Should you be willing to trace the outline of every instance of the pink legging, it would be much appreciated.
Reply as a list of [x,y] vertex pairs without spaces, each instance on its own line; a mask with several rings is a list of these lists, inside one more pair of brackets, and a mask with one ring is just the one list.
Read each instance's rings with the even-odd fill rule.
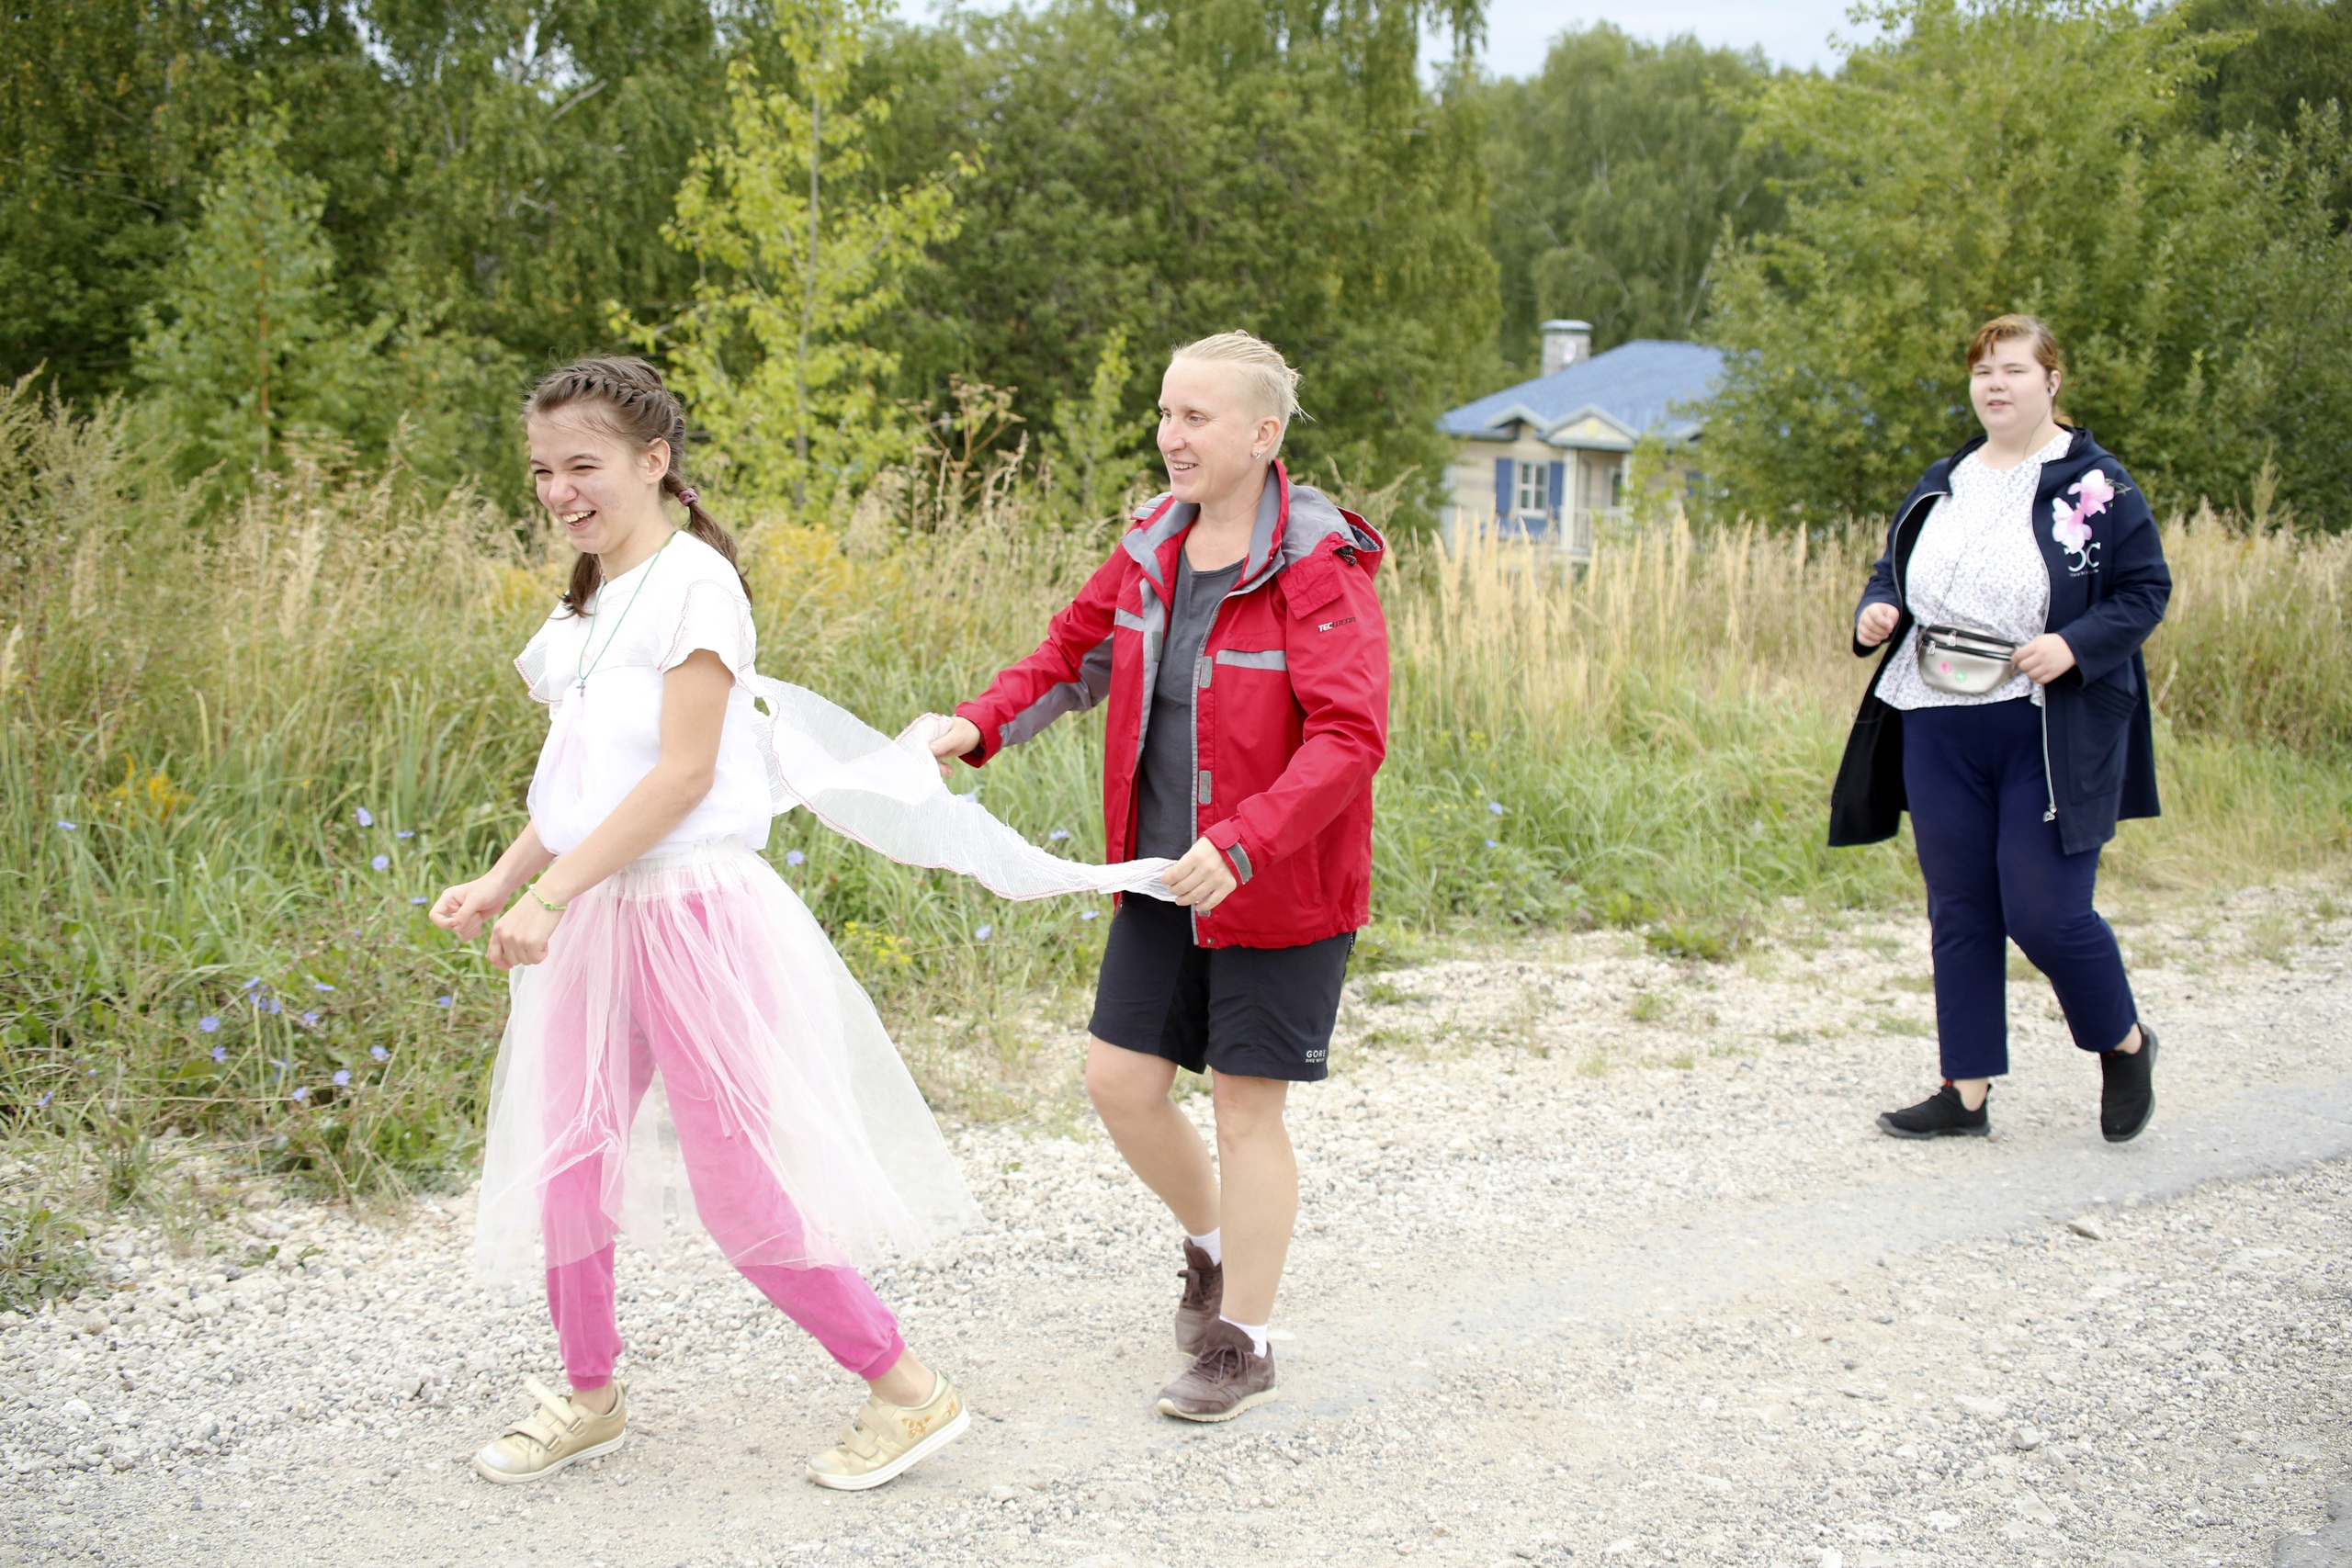
[[[616,1123],[628,1127],[659,1065],[697,1212],[731,1258],[760,1248],[795,1252],[805,1227],[798,1213],[741,1128],[731,1131],[705,1075],[695,1027],[697,998],[671,998],[641,982],[636,987],[627,1099]],[[573,1259],[546,1269],[549,1308],[569,1379],[577,1392],[606,1384],[623,1347],[615,1314],[613,1223],[603,1201],[606,1154],[592,1152],[548,1179],[541,1205],[549,1254]],[[895,1317],[854,1268],[738,1262],[738,1270],[850,1371],[871,1382],[894,1366],[906,1351]],[[550,1115],[560,1120],[582,1102],[584,1052],[550,1049],[548,1073]],[[582,1021],[569,1007],[551,1009],[548,1044],[582,1041]]]

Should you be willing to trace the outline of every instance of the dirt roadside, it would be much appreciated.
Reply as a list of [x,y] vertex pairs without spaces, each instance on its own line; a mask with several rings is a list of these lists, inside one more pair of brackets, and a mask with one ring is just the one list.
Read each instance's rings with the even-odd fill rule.
[[[2015,1073],[1996,1089],[1993,1139],[1917,1145],[1878,1137],[1870,1118],[1933,1084],[1923,932],[1913,920],[1804,931],[1728,965],[1676,964],[1609,933],[1354,980],[1338,1078],[1295,1100],[1306,1201],[1277,1324],[1285,1398],[1225,1428],[1161,1420],[1148,1395],[1179,1367],[1165,1325],[1177,1284],[1170,1228],[1098,1135],[1013,1124],[954,1132],[990,1219],[937,1256],[876,1275],[918,1347],[958,1378],[979,1417],[971,1435],[910,1478],[871,1496],[822,1494],[797,1472],[854,1405],[853,1383],[703,1249],[622,1269],[634,1421],[627,1452],[532,1488],[492,1491],[467,1472],[463,1457],[521,1407],[520,1376],[559,1372],[537,1303],[470,1282],[464,1204],[443,1199],[389,1219],[290,1202],[250,1212],[230,1253],[190,1260],[133,1225],[101,1237],[119,1283],[99,1315],[74,1309],[0,1325],[0,1562],[146,1563],[1041,1563],[1086,1568],[1308,1562],[1902,1564],[2269,1564],[2280,1532],[2312,1530],[2352,1463],[2345,1231],[2352,1211],[2352,928],[2314,891],[2273,891],[2120,921],[2146,1016],[2164,1032],[2158,1120],[2141,1142],[2113,1149],[2096,1134],[2097,1069],[2068,1044],[2038,980],[2014,985]],[[229,1280],[224,1261],[266,1240],[283,1260]]]

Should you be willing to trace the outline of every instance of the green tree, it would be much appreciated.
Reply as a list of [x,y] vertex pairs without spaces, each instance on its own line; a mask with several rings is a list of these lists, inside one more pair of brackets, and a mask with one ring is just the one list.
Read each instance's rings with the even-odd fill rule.
[[2278,137],[2296,129],[2304,105],[2319,107],[2333,101],[2352,109],[2352,5],[2343,0],[2188,0],[2183,17],[2196,31],[2225,35],[2233,45],[2198,88],[2210,132],[2251,129]]
[[[2334,242],[2281,204],[2309,178],[2276,171],[2250,143],[2218,143],[2196,133],[2188,110],[2211,47],[2171,11],[2149,15],[2101,0],[1998,0],[1965,9],[1943,0],[1920,0],[1872,12],[1891,36],[1851,52],[1836,78],[1783,76],[1765,90],[1751,136],[1786,146],[1805,166],[1789,184],[1785,227],[1729,249],[1723,264],[1714,333],[1735,354],[1706,434],[1707,466],[1740,509],[1792,519],[1881,511],[1898,499],[1926,464],[1973,431],[1959,353],[1976,324],[2003,310],[2032,311],[2052,321],[2072,362],[2064,405],[2102,437],[2166,505],[2241,499],[2283,434],[2269,402],[2295,377],[2274,360],[2279,336],[2255,317],[2253,300],[2330,276]],[[2304,385],[2316,387],[2311,363],[2341,355],[2342,337],[2304,347]]]
[[1604,23],[1566,31],[1553,44],[1539,76],[1489,85],[1487,160],[1492,184],[1491,246],[1501,274],[1501,355],[1521,368],[1536,362],[1540,321],[1558,315],[1590,321],[1598,349],[1639,337],[1700,337],[1708,314],[1718,237],[1740,239],[1778,227],[1781,208],[1773,182],[1790,172],[1777,145],[1747,136],[1759,92],[1774,73],[1759,51],[1707,48],[1688,35],[1650,45]]
[[770,86],[749,58],[729,66],[730,134],[695,157],[677,197],[672,241],[712,270],[696,288],[695,304],[662,328],[637,328],[641,343],[665,349],[709,442],[709,463],[741,499],[830,511],[854,498],[887,463],[907,451],[912,430],[888,397],[894,355],[859,335],[900,298],[900,279],[927,246],[952,237],[957,226],[947,174],[878,193],[865,184],[868,135],[890,115],[887,94],[855,96],[855,75],[882,8],[881,0],[793,0],[776,12],[775,39],[791,73],[790,86]]
[[1113,328],[1105,336],[1098,352],[1086,397],[1057,401],[1046,444],[1047,461],[1080,518],[1092,520],[1119,501],[1140,469],[1134,451],[1146,428],[1143,422],[1122,417],[1121,401],[1134,373],[1124,329]]
[[[345,244],[376,308],[424,319],[468,342],[492,341],[534,368],[611,342],[607,303],[664,316],[691,299],[697,266],[662,235],[697,147],[717,140],[726,127],[728,41],[718,28],[727,9],[698,0],[372,0],[366,13],[382,42],[391,135],[381,172],[380,234],[366,251]],[[735,51],[757,59],[761,39],[748,34]]]
[[2332,101],[2302,114],[2282,136],[2249,130],[2228,136],[2220,150],[2226,202],[2214,216],[2226,235],[2225,285],[2209,303],[2211,351],[2200,356],[2181,393],[2153,411],[2150,432],[2179,480],[2176,496],[2201,495],[2261,514],[2292,514],[2308,526],[2352,527],[2352,446],[2344,434],[2352,427],[2352,226],[2346,225],[2345,194],[2352,191],[2352,147],[2343,109]]
[[0,374],[15,377],[44,364],[55,387],[75,399],[141,383],[132,368],[144,312],[161,303],[170,265],[202,213],[198,199],[256,111],[283,111],[280,161],[321,186],[316,223],[336,255],[330,286],[348,319],[392,322],[378,343],[384,388],[362,448],[379,446],[394,412],[411,415],[403,456],[440,482],[486,475],[505,500],[526,494],[512,435],[513,408],[532,368],[609,343],[606,301],[663,315],[690,299],[696,267],[660,234],[694,149],[718,128],[725,104],[721,10],[702,0],[74,0],[0,13]]
[[1294,470],[1326,480],[1334,461],[1355,478],[1385,477],[1442,459],[1431,422],[1491,374],[1495,265],[1487,249],[1478,101],[1452,71],[1425,87],[1419,50],[1423,26],[1475,29],[1478,7],[1347,0],[1064,0],[1037,12],[956,13],[938,29],[892,34],[884,62],[907,85],[876,156],[901,172],[936,167],[939,147],[986,145],[988,167],[958,190],[964,228],[909,280],[907,308],[876,323],[876,337],[900,355],[905,394],[937,398],[954,373],[1019,389],[1019,410],[1034,427],[1050,425],[1052,409],[1088,401],[1102,346],[1115,329],[1132,344],[1132,369],[1117,402],[1124,422],[1151,408],[1168,347],[1211,332],[1245,327],[1278,344],[1305,373],[1301,395],[1311,416],[1285,446]]
[[356,329],[345,319],[333,286],[334,254],[319,226],[322,185],[288,169],[279,152],[285,130],[280,116],[264,115],[250,123],[245,137],[224,156],[200,199],[200,214],[181,256],[168,268],[163,299],[137,348],[137,370],[154,391],[154,407],[186,473],[216,468],[232,488],[283,458],[288,441],[333,441],[365,428],[380,417],[380,372],[373,352],[389,327],[380,322]]
[[58,4],[20,4],[0,11],[0,375],[12,378],[44,365],[54,388],[74,398],[132,385],[132,347],[190,224],[215,160],[242,138],[251,115],[273,105],[287,110],[286,161],[330,187],[324,224],[336,235],[344,192],[360,191],[383,143],[382,84],[352,7],[287,0],[74,0]]

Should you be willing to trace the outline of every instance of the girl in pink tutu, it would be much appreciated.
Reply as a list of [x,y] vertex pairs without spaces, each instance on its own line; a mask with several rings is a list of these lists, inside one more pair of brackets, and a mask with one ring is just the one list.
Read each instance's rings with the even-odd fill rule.
[[[512,1009],[494,1077],[476,1248],[482,1275],[511,1280],[539,1267],[571,1389],[567,1396],[527,1380],[537,1407],[476,1454],[475,1470],[492,1483],[534,1481],[622,1444],[627,1416],[614,1298],[616,1236],[659,1247],[667,1213],[701,1224],[740,1271],[871,1390],[838,1446],[808,1461],[819,1484],[853,1489],[883,1484],[959,1435],[969,1420],[955,1385],[915,1357],[858,1267],[961,1227],[977,1214],[956,1164],[868,1000],[806,908],[761,855],[774,812],[797,803],[903,859],[995,874],[1016,897],[1137,884],[1157,867],[1074,868],[1032,850],[982,813],[938,789],[924,745],[887,743],[820,699],[756,675],[754,626],[730,540],[682,479],[683,412],[650,365],[602,357],[549,375],[525,405],[537,495],[581,552],[567,592],[516,663],[551,725],[529,793],[530,824],[483,877],[446,890],[431,910],[435,923],[470,941],[490,920],[489,958],[511,976]],[[686,527],[674,528],[664,499],[684,508]]]

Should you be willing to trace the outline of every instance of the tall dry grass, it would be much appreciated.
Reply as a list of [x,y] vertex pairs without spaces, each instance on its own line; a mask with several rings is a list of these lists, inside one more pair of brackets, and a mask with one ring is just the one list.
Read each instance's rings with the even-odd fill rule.
[[[508,662],[555,595],[563,567],[544,537],[464,501],[422,504],[400,478],[301,470],[227,517],[207,518],[132,446],[118,412],[74,419],[17,399],[0,401],[0,1117],[20,1135],[79,1140],[102,1151],[118,1199],[154,1182],[167,1126],[201,1131],[330,1186],[409,1181],[465,1165],[504,1001],[497,976],[424,922],[419,900],[479,869],[514,830],[543,723]],[[1391,935],[1603,920],[1643,928],[1675,951],[1706,953],[1770,929],[1786,899],[1848,906],[1915,897],[1915,874],[1900,845],[1832,853],[1821,845],[1826,787],[1867,667],[1847,655],[1845,628],[1869,543],[1743,533],[1702,537],[1674,522],[1570,569],[1494,546],[1400,546],[1383,577],[1396,668],[1391,758],[1380,780],[1374,955]],[[2346,541],[2240,531],[2202,515],[2167,531],[2181,592],[2152,650],[2170,813],[2118,840],[2116,874],[2151,883],[2259,877],[2340,858],[2352,804],[2351,651],[2343,634]],[[766,670],[823,691],[887,729],[968,694],[1020,653],[1115,540],[1116,525],[1047,525],[1016,485],[988,483],[909,530],[878,506],[840,533],[769,521],[742,529]],[[933,1092],[983,1111],[1017,1093],[1043,1007],[1090,981],[1105,921],[1079,900],[1007,907],[964,883],[879,862],[793,816],[778,822],[771,851],[869,983]],[[1000,816],[1076,856],[1100,856],[1098,728],[1068,722],[973,781]]]

